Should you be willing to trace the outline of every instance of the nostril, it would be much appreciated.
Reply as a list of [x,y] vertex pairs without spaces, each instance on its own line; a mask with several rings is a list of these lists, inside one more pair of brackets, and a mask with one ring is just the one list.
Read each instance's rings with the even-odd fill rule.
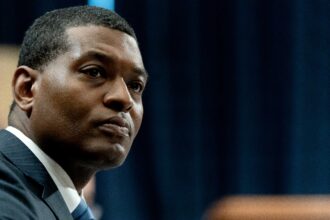
[[126,108],[126,112],[130,111],[132,108],[132,104],[131,104]]
[[124,107],[123,103],[122,103],[118,101],[114,101],[109,104],[111,105],[108,105],[108,107],[116,111],[121,112],[124,108]]
[[115,111],[120,112],[127,112],[131,110],[132,109],[132,105],[131,101],[130,103],[125,103],[118,100],[113,100],[113,101],[107,104],[107,107]]

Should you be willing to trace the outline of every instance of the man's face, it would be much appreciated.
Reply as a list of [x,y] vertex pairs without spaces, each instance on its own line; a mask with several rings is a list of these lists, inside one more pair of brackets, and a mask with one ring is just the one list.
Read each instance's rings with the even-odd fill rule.
[[140,52],[135,39],[125,33],[115,30],[100,26],[81,26],[69,28],[66,33],[68,38],[69,50],[56,58],[41,70],[34,88],[35,93],[31,116],[31,126],[34,141],[45,151],[60,163],[75,163],[79,166],[94,168],[111,168],[119,165],[124,161],[137,134],[141,124],[143,114],[142,95],[147,79]]

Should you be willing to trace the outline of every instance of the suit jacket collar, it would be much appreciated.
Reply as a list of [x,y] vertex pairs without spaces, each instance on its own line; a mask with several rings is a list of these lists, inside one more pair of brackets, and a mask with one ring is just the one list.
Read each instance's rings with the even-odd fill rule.
[[27,176],[33,179],[43,187],[43,191],[41,196],[59,219],[73,219],[62,197],[55,184],[46,170],[42,164],[30,150],[15,136],[9,132],[5,130],[0,130],[0,150],[8,160],[9,160],[19,169]]

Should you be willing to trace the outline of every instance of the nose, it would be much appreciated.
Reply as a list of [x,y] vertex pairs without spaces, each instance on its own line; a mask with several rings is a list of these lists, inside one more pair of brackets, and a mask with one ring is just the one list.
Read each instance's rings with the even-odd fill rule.
[[119,112],[129,112],[133,105],[133,101],[130,93],[129,92],[128,88],[123,78],[122,77],[118,77],[112,81],[109,87],[111,87],[110,88],[104,97],[104,105],[113,110]]

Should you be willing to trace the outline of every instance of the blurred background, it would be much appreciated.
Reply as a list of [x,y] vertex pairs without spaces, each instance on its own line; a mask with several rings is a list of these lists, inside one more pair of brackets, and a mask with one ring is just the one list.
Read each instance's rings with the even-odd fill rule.
[[[111,6],[129,22],[136,31],[146,67],[150,75],[150,80],[144,95],[145,114],[142,128],[127,160],[123,166],[117,169],[99,173],[96,178],[96,202],[102,209],[103,219],[120,220],[174,220],[199,219],[214,202],[229,195],[265,195],[330,194],[330,67],[330,3],[326,0],[279,0],[275,1],[253,0],[142,0],[136,1],[118,0]],[[4,127],[11,97],[9,84],[16,62],[15,57],[24,32],[33,20],[47,11],[67,6],[88,4],[88,1],[76,0],[23,1],[15,0],[8,1],[0,0],[0,44],[5,45],[0,47],[0,126]]]

